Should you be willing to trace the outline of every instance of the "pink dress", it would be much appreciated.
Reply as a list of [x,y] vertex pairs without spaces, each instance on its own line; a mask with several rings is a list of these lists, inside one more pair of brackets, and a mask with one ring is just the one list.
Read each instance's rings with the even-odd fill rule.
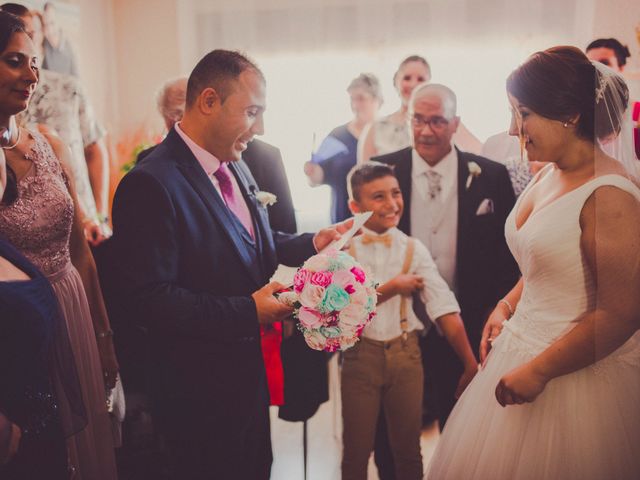
[[91,316],[85,291],[78,272],[70,261],[69,242],[73,219],[74,207],[66,185],[66,179],[59,162],[47,140],[40,134],[35,132],[30,135],[34,142],[30,153],[24,156],[32,162],[31,170],[18,182],[19,197],[11,206],[0,206],[0,233],[6,238],[47,276],[57,296],[67,327],[78,370],[87,416],[88,424],[86,428],[68,439],[69,459],[76,473],[73,480],[111,480],[117,478],[112,431],[106,407],[106,397],[101,365]]

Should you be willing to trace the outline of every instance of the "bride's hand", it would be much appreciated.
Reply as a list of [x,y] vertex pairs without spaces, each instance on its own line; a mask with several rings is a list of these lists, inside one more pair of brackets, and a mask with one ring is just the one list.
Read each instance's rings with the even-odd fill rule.
[[481,339],[479,352],[481,365],[484,366],[486,362],[486,359],[492,347],[492,343],[498,336],[502,332],[503,324],[509,317],[509,313],[503,310],[504,304],[503,306],[500,302],[491,313],[484,327]]
[[543,374],[536,371],[530,363],[526,363],[503,376],[500,380],[495,391],[496,399],[503,407],[507,405],[533,402],[544,389],[548,381]]

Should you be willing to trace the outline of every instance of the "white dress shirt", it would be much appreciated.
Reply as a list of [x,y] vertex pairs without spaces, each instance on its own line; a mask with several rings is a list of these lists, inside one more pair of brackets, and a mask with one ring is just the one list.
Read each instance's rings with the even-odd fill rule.
[[[432,167],[427,164],[414,149],[412,153],[412,166],[411,211],[409,212],[411,221],[411,235],[427,246],[440,273],[451,289],[455,291],[456,285],[455,272],[456,268],[458,214],[458,157],[456,149],[452,145],[452,149],[442,160]],[[426,173],[431,170],[441,175],[441,191],[437,200],[430,199],[428,191],[428,181]]]
[[[400,273],[405,260],[407,244],[409,237],[396,228],[392,228],[385,233],[391,235],[391,246],[388,247],[381,243],[371,243],[363,245],[362,240],[363,236],[356,237],[352,240],[354,245],[356,258],[372,275],[375,282],[384,284]],[[460,312],[460,308],[454,295],[440,275],[436,266],[428,250],[420,241],[416,240],[413,258],[408,273],[420,275],[424,280],[425,287],[420,294],[425,305],[428,316],[433,321],[445,314],[450,313]],[[363,335],[368,338],[381,341],[388,341],[401,335],[400,316],[401,296],[397,295],[377,306],[377,314],[372,321],[364,330]],[[413,311],[411,297],[405,299],[407,306],[408,331],[419,330],[424,328]],[[380,235],[363,227],[364,234],[374,236]]]

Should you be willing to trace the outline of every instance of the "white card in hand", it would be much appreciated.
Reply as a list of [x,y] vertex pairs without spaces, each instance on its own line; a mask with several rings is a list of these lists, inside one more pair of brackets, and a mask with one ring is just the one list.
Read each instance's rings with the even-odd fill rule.
[[298,269],[294,267],[290,267],[280,264],[270,280],[270,282],[276,281],[282,284],[287,288],[292,286],[293,284],[294,277]]
[[353,226],[349,230],[343,234],[340,239],[331,243],[320,252],[321,253],[328,249],[333,248],[337,250],[341,250],[347,243],[366,222],[369,219],[373,212],[369,211],[370,212],[359,213],[355,214],[353,218],[354,218]]

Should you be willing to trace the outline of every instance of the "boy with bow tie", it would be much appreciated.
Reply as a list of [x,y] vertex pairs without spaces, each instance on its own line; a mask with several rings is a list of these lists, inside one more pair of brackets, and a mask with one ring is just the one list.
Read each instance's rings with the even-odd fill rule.
[[342,479],[366,479],[369,457],[374,445],[376,425],[381,408],[386,419],[397,479],[421,479],[423,474],[420,449],[423,385],[423,371],[418,335],[425,328],[411,309],[411,296],[415,293],[421,295],[429,317],[445,336],[466,367],[459,382],[457,395],[461,394],[477,371],[477,361],[469,344],[456,298],[440,275],[427,247],[396,229],[403,212],[402,192],[390,166],[376,162],[370,162],[353,167],[347,179],[351,211],[355,213],[369,211],[374,212],[365,224],[362,235],[353,239],[349,253],[370,270],[379,283],[377,317],[366,327],[358,344],[345,352],[342,373],[343,444]]

